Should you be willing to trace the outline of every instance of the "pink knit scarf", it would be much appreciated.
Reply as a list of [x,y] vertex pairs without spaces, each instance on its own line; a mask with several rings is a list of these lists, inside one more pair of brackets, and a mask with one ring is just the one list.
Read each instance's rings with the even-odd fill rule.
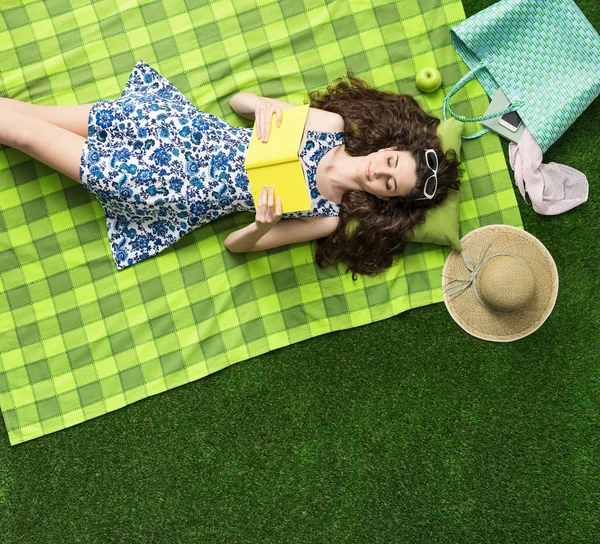
[[556,215],[567,211],[587,201],[589,188],[588,180],[584,174],[577,170],[568,166],[555,163],[542,164],[543,152],[529,131],[525,129],[518,144],[511,142],[509,146],[510,163],[515,173],[515,181],[524,199],[526,191],[530,198],[533,209],[539,214],[548,215]]

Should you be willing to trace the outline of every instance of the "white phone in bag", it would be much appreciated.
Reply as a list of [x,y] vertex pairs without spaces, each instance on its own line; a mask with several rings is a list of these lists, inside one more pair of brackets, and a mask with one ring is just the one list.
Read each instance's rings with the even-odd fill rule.
[[518,113],[516,112],[510,112],[504,115],[498,119],[498,123],[512,132],[517,132],[517,131],[522,123],[522,121]]

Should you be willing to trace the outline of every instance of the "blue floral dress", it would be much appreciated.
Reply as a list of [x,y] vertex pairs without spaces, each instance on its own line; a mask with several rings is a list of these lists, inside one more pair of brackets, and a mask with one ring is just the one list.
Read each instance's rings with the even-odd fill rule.
[[[92,107],[88,121],[88,136],[83,147],[80,164],[81,183],[99,199],[105,213],[108,236],[114,260],[119,270],[159,253],[193,230],[230,212],[255,210],[244,163],[252,129],[232,126],[216,116],[197,110],[191,102],[167,80],[141,59],[133,69],[120,98],[96,102]],[[307,131],[306,144],[299,155],[306,168],[312,203],[311,211],[286,213],[282,217],[334,216],[339,214],[339,204],[326,199],[318,192],[315,176],[318,163],[325,153],[344,142],[343,132],[327,132]]]

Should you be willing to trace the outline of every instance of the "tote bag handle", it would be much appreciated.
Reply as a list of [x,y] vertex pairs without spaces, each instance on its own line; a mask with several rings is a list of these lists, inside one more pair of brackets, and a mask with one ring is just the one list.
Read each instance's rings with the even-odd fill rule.
[[[524,104],[522,102],[516,101],[507,108],[503,110],[478,117],[470,118],[457,115],[450,107],[450,98],[466,85],[469,82],[475,78],[478,71],[486,67],[489,62],[484,59],[459,80],[449,94],[445,97],[443,105],[443,120],[447,120],[446,109],[450,112],[451,116],[464,123],[469,122],[479,122],[502,116],[508,113],[516,111]],[[463,139],[474,139],[490,131],[490,128],[485,128],[470,136],[462,136]]]

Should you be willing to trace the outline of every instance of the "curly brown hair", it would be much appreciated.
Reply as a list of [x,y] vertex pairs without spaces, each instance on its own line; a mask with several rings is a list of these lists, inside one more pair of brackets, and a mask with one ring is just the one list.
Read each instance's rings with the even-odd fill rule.
[[[417,164],[417,184],[405,197],[391,197],[387,201],[365,191],[348,191],[343,195],[339,211],[340,224],[332,234],[317,241],[316,264],[321,268],[343,262],[352,273],[353,280],[357,280],[357,274],[374,275],[390,267],[406,247],[405,234],[424,221],[426,210],[445,200],[449,188],[458,189],[460,173],[458,157],[452,149],[445,154],[436,131],[441,120],[426,113],[411,95],[391,93],[370,88],[367,83],[348,72],[347,79],[339,78],[324,91],[309,92],[310,106],[340,114],[344,120],[345,151],[352,156],[364,156],[387,147],[395,147],[400,151],[409,151]],[[434,149],[438,157],[438,182],[436,194],[431,200],[414,200],[423,196],[423,185],[431,173],[425,161],[425,151],[428,147]]]

